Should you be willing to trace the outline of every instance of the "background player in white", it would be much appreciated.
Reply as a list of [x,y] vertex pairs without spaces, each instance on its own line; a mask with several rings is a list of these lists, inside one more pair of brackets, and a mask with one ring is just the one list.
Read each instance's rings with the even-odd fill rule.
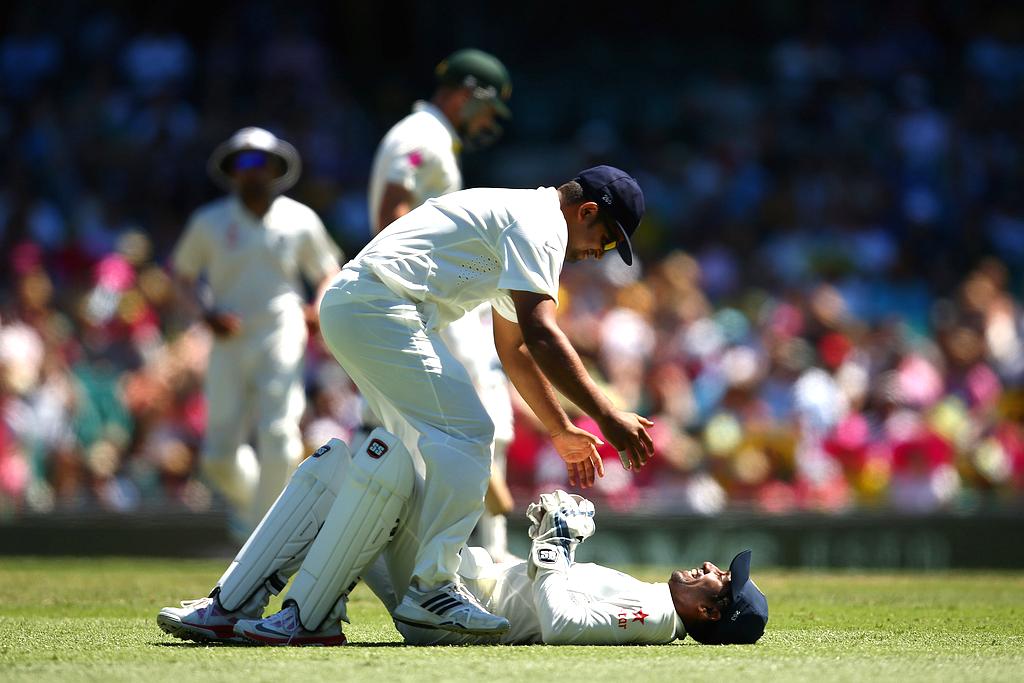
[[[271,594],[282,590],[290,575],[297,573],[282,610],[252,626],[267,637],[286,632],[288,642],[339,642],[345,597],[362,575],[401,623],[476,635],[498,635],[509,630],[508,619],[489,613],[459,580],[460,553],[481,511],[488,477],[493,427],[464,367],[455,359],[437,331],[484,300],[492,303],[496,347],[511,380],[551,435],[555,449],[566,463],[570,483],[589,487],[603,472],[598,437],[574,426],[555,397],[555,387],[597,421],[605,437],[638,469],[654,452],[646,418],[617,410],[595,385],[555,320],[559,276],[564,262],[600,257],[615,248],[628,264],[633,258],[629,240],[643,215],[643,196],[634,179],[619,169],[601,165],[584,171],[564,185],[533,190],[474,189],[434,198],[393,223],[344,268],[324,296],[319,313],[324,341],[389,429],[377,429],[353,454],[335,438],[303,463],[208,598],[161,611],[158,622],[167,631],[183,637],[218,638],[238,619],[258,617]],[[370,566],[379,552],[384,562]]]
[[[507,69],[497,58],[480,50],[462,49],[449,56],[435,68],[437,86],[430,101],[416,101],[411,113],[391,128],[378,146],[370,173],[369,204],[373,235],[428,199],[462,189],[459,155],[464,146],[479,147],[496,139],[499,129],[495,118],[510,116],[506,101],[511,93],[511,83]],[[494,425],[492,449],[492,471],[485,508],[476,528],[477,540],[498,561],[507,555],[505,515],[513,504],[504,479],[507,447],[513,437],[513,419],[508,382],[494,348],[490,304],[484,303],[448,325],[441,333],[454,356],[463,363]]]
[[[306,403],[301,370],[307,339],[307,324],[316,325],[316,306],[306,304],[301,276],[314,286],[318,298],[339,269],[339,250],[312,209],[281,194],[294,184],[300,175],[300,158],[293,146],[260,128],[244,128],[214,150],[207,167],[212,178],[231,194],[199,208],[193,215],[171,258],[175,273],[200,306],[204,320],[215,336],[205,381],[207,428],[202,449],[202,472],[234,507],[233,532],[245,538],[272,504],[304,452],[299,424]],[[240,461],[240,446],[248,436],[255,420],[259,473],[257,483],[248,479]]]

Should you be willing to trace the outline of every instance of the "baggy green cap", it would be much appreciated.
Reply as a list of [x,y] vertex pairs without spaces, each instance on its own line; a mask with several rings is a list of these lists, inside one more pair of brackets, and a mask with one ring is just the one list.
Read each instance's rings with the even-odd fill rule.
[[477,89],[476,96],[489,101],[500,115],[509,119],[512,114],[505,102],[511,97],[512,86],[509,74],[503,63],[494,56],[481,50],[469,48],[456,51],[437,65],[435,74],[440,84]]

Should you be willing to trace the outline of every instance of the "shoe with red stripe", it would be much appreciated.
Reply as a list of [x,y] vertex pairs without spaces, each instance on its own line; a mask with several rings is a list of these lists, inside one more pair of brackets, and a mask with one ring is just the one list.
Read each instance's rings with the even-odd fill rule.
[[245,642],[234,633],[234,626],[238,620],[246,615],[242,612],[230,612],[222,608],[215,597],[206,597],[195,600],[181,602],[181,608],[167,607],[161,609],[157,617],[157,625],[165,632],[179,639],[201,642]]
[[338,646],[346,644],[346,640],[339,623],[329,624],[316,631],[310,631],[304,628],[299,619],[298,608],[293,604],[287,604],[282,610],[264,619],[241,619],[234,625],[234,633],[258,644],[296,646]]

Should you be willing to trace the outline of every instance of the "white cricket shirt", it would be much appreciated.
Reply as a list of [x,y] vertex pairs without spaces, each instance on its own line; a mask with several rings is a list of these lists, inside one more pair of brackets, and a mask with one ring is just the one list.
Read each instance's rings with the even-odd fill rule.
[[685,636],[685,630],[675,611],[667,584],[642,582],[624,573],[597,564],[575,563],[565,572],[541,569],[533,582],[529,579],[525,561],[505,567],[488,599],[481,602],[492,612],[510,620],[511,630],[501,638],[504,643],[588,644],[664,644]]
[[193,214],[172,255],[172,265],[176,272],[190,280],[205,274],[214,297],[216,308],[240,315],[247,332],[274,326],[281,317],[301,313],[305,299],[299,275],[315,285],[338,268],[339,251],[314,210],[283,195],[275,198],[266,214],[260,218],[247,211],[237,197],[231,195],[202,206]]
[[392,127],[378,146],[371,169],[369,189],[369,212],[373,227],[378,224],[380,204],[386,185],[390,183],[402,186],[412,194],[412,206],[418,206],[428,199],[459,190],[463,184],[457,158],[457,151],[461,144],[460,138],[447,118],[437,107],[427,101],[417,101],[413,107],[413,112]]
[[[575,563],[566,570],[539,569],[535,580],[530,580],[525,561],[495,564],[482,548],[467,547],[462,550],[461,580],[487,610],[510,620],[510,630],[500,637],[500,642],[507,644],[579,644],[602,645],[629,644],[664,644],[686,637],[685,627],[677,615],[667,583],[645,583],[627,574],[597,564]],[[456,644],[494,641],[490,638],[449,633],[399,626],[408,642],[419,644]]]
[[345,268],[371,271],[390,289],[401,297],[417,302],[429,329],[440,329],[482,303],[490,302],[500,315],[511,321],[517,320],[509,292],[513,289],[548,294],[557,304],[559,279],[566,252],[568,229],[560,209],[559,195],[555,187],[532,190],[491,188],[463,190],[430,200],[397,220],[376,236]]

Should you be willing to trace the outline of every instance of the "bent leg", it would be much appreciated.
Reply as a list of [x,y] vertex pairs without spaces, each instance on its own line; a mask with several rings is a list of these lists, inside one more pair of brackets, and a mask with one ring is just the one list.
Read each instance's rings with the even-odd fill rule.
[[351,468],[351,455],[346,443],[333,439],[316,451],[299,466],[284,489],[218,582],[215,589],[223,606],[229,610],[236,610],[258,592],[265,590],[275,594],[280,592],[301,563],[324,523]]
[[299,569],[286,600],[296,603],[302,625],[309,631],[317,631],[333,608],[336,616],[347,621],[344,611],[345,600],[364,572],[396,533],[413,490],[415,475],[411,457],[398,437],[378,427],[354,453],[351,465],[320,532]]
[[353,293],[332,288],[321,306],[321,328],[328,346],[361,391],[373,410],[422,460],[424,484],[418,500],[421,510],[418,527],[412,530],[422,544],[412,576],[424,588],[455,580],[459,564],[458,551],[466,542],[483,509],[483,498],[489,476],[493,426],[463,365],[454,357],[437,334],[428,332],[415,305],[397,300],[386,292],[368,300]]

